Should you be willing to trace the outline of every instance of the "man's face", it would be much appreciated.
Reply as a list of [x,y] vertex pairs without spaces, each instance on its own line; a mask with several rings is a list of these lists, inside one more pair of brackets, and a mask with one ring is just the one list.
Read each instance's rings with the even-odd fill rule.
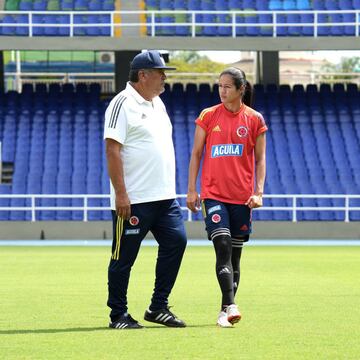
[[160,69],[145,69],[147,70],[143,70],[144,74],[143,80],[144,82],[144,86],[156,96],[157,96],[164,92],[165,90],[165,84],[166,76],[164,70]]

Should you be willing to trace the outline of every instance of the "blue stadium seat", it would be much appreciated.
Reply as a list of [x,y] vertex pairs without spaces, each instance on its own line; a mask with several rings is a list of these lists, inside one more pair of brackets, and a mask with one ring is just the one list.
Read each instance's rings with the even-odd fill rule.
[[310,0],[297,0],[296,3],[296,8],[299,10],[311,10],[311,7]]
[[55,36],[59,34],[59,27],[57,26],[58,22],[58,16],[56,15],[45,15],[43,19],[44,23],[47,24],[48,24],[44,29],[44,35],[49,36]]
[[328,10],[338,10],[339,8],[338,6],[339,0],[325,0],[324,3],[325,9]]
[[19,8],[17,8],[21,11],[29,11],[33,10],[33,0],[20,0],[19,3]]
[[323,0],[312,0],[312,5],[314,10],[325,10],[325,1]]
[[278,0],[270,0],[269,3],[269,10],[283,10],[283,5],[282,1]]
[[174,0],[174,9],[185,10],[187,9],[187,1],[183,0]]
[[79,11],[84,11],[88,10],[88,5],[89,1],[85,0],[74,0],[74,10]]
[[34,0],[33,5],[33,10],[36,11],[43,11],[47,9],[47,1],[45,0]]
[[[0,195],[12,194],[11,193],[11,185],[7,184],[0,184]],[[2,210],[0,210],[0,221],[4,221],[9,220],[10,211]],[[10,198],[0,198],[0,207],[6,207],[10,206]]]
[[[71,174],[69,173],[63,173],[59,172],[57,176],[56,182],[57,186],[57,194],[71,194]],[[71,211],[67,210],[60,210],[56,211],[56,220],[71,220]],[[65,198],[63,199],[57,199],[56,202],[56,206],[59,207],[67,207],[71,206],[71,199]]]
[[339,9],[344,10],[349,10],[353,9],[353,4],[352,0],[339,0],[338,5],[339,5]]
[[[58,35],[63,36],[69,36],[70,34],[70,15],[59,15],[58,18],[58,23],[63,26],[60,26],[58,29]],[[64,25],[69,25],[69,27],[68,27]]]
[[102,10],[107,11],[114,11],[115,9],[115,7],[114,0],[103,0],[102,3]]
[[100,15],[100,23],[104,25],[100,27],[100,34],[103,36],[110,36],[111,31],[110,26],[103,26],[106,24],[110,24],[111,20],[109,15],[103,14],[105,15]]
[[101,11],[102,9],[102,2],[99,0],[91,0],[90,2],[89,0],[88,6],[88,10],[95,11]]
[[5,15],[2,20],[2,23],[8,26],[1,27],[3,28],[2,29],[2,34],[5,35],[14,35],[16,32],[16,26],[9,26],[11,24],[16,24],[16,17],[12,15]]
[[229,9],[228,4],[229,6],[228,1],[220,0],[215,0],[214,3],[215,3],[214,8],[215,6],[215,10],[221,11],[223,10],[227,10]]
[[[74,173],[72,174],[71,187],[71,193],[74,194],[82,194],[86,193],[86,179],[85,172],[75,169]],[[84,212],[80,210],[74,210],[76,211],[72,211],[72,215],[71,219],[74,220],[79,221],[83,220],[84,216]],[[81,207],[84,203],[83,199],[73,199],[71,203],[72,203],[72,206],[76,206]]]
[[70,11],[74,9],[74,1],[72,0],[60,0],[60,9],[63,11]]
[[[28,36],[29,34],[29,28],[27,24],[29,24],[29,16],[27,15],[16,15],[16,23],[19,24],[16,28],[16,35],[24,36]],[[24,26],[25,25],[27,26]]]

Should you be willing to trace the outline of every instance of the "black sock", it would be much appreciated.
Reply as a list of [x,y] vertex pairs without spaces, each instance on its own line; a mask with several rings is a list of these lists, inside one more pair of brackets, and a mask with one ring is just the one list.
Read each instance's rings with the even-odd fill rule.
[[240,284],[240,262],[242,251],[242,247],[233,247],[232,250],[232,259],[231,259],[233,270],[233,284],[234,298],[235,296]]
[[233,271],[231,262],[232,246],[231,241],[231,237],[227,235],[219,235],[213,239],[213,242],[216,254],[216,273],[219,285],[221,289],[222,295],[222,307],[229,305],[234,303],[233,278]]

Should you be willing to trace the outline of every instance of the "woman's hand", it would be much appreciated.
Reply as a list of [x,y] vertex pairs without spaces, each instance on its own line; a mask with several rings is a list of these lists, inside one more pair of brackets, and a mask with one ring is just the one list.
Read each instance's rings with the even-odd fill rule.
[[192,191],[187,193],[187,206],[192,212],[196,213],[200,208],[200,199],[199,195],[196,191]]
[[251,195],[245,204],[246,205],[251,209],[254,208],[258,208],[262,206],[263,205],[262,194],[255,194]]

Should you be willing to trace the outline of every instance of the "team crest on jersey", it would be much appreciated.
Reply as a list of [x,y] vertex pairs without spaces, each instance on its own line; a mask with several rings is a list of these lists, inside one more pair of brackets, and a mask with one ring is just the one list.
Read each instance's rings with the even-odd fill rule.
[[236,132],[237,134],[240,138],[244,138],[248,136],[248,131],[247,127],[243,126],[240,126],[237,130]]
[[131,216],[129,220],[130,225],[135,226],[139,224],[139,218],[136,216]]
[[221,216],[218,214],[214,214],[211,219],[212,219],[212,222],[215,223],[219,223],[221,220]]

